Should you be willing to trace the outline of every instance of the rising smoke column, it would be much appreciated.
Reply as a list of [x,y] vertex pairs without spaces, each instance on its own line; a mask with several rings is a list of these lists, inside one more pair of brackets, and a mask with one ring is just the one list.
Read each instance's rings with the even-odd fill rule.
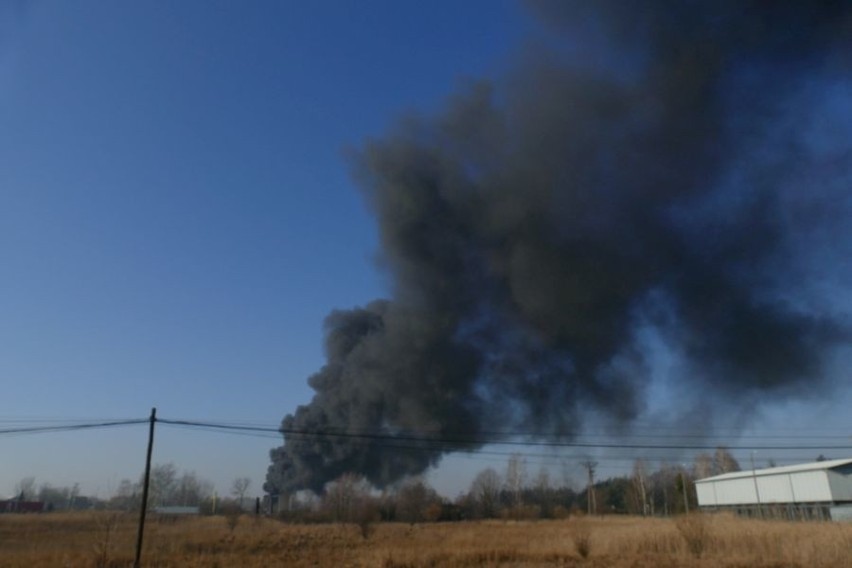
[[[846,314],[809,299],[815,259],[843,254],[831,246],[848,241],[849,183],[852,179],[852,131],[848,108],[835,103],[849,90],[850,5],[846,2],[681,1],[532,2],[532,9],[546,24],[550,49],[531,49],[505,82],[475,84],[450,101],[441,116],[406,120],[384,139],[367,142],[355,160],[356,177],[380,227],[382,265],[392,279],[392,298],[329,314],[325,323],[327,364],[308,380],[316,396],[282,421],[285,443],[271,452],[267,491],[322,490],[325,483],[348,471],[362,473],[377,487],[426,470],[448,452],[477,449],[486,433],[516,429],[568,437],[579,431],[586,408],[624,422],[641,415],[653,360],[637,338],[642,329],[653,328],[685,362],[689,371],[680,379],[696,392],[730,392],[747,402],[759,396],[784,396],[823,383],[825,357],[847,337]],[[376,434],[399,436],[398,448]],[[849,275],[835,270],[834,279],[847,284]]]

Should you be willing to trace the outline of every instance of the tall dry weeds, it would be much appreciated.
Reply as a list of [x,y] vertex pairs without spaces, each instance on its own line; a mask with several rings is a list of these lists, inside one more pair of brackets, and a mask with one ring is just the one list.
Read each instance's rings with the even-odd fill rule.
[[575,525],[571,531],[571,535],[574,546],[577,553],[582,559],[588,558],[591,553],[592,546],[591,531],[590,527],[584,523]]
[[684,540],[688,550],[695,558],[700,558],[707,548],[709,534],[707,524],[703,515],[699,513],[695,513],[678,517],[675,522],[678,531]]
[[[704,515],[699,521],[689,517],[677,520],[618,516],[551,521],[422,523],[414,530],[407,524],[373,523],[367,540],[354,525],[292,525],[263,518],[231,533],[223,517],[195,517],[175,523],[152,523],[146,534],[142,565],[159,567],[228,566],[254,567],[365,566],[454,568],[478,566],[604,566],[617,568],[682,567],[761,568],[778,567],[823,568],[848,566],[852,547],[852,525],[844,524],[745,520],[721,515]],[[49,514],[20,516],[0,515],[0,565],[4,568],[44,568],[60,566],[128,566],[132,561],[135,541],[136,517],[111,518],[104,514]]]

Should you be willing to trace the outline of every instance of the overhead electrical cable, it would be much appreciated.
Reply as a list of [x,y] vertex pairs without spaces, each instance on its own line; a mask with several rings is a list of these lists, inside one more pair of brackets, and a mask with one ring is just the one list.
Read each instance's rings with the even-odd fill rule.
[[[372,440],[380,443],[395,442],[406,442],[414,444],[421,444],[433,450],[436,446],[447,445],[454,451],[464,451],[464,446],[471,446],[471,452],[474,448],[488,445],[531,447],[656,450],[715,450],[720,447],[720,443],[683,444],[599,442],[571,441],[515,440],[470,436],[449,437],[445,436],[424,436],[388,433],[347,432],[336,430],[316,430],[246,426],[221,423],[166,419],[157,419],[158,423],[223,431],[270,434],[276,432],[286,436]],[[724,445],[727,450],[791,451],[818,450],[852,450],[852,439],[846,438],[850,442],[845,444],[752,444]]]
[[106,428],[147,423],[147,419],[135,419],[131,420],[109,421],[59,425],[18,427],[12,428],[0,428],[0,435],[19,434],[29,434],[55,432],[62,432]]

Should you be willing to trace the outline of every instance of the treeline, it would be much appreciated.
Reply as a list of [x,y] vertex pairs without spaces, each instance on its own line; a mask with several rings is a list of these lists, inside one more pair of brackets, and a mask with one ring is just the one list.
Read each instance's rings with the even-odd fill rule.
[[101,499],[80,494],[79,484],[75,484],[69,487],[57,487],[47,483],[37,485],[35,477],[27,477],[16,483],[14,499],[21,501],[33,501],[45,503],[45,511],[89,510],[104,507]]
[[545,467],[531,477],[521,455],[511,455],[503,472],[490,467],[477,474],[466,492],[451,500],[442,497],[422,479],[411,479],[380,492],[373,490],[365,479],[355,474],[347,474],[327,485],[321,496],[308,493],[277,497],[273,503],[265,502],[265,510],[272,510],[284,520],[296,522],[361,522],[365,520],[409,523],[488,519],[551,519],[580,514],[628,514],[654,516],[664,516],[682,513],[697,507],[694,479],[741,469],[737,462],[725,448],[719,448],[712,454],[699,454],[691,466],[663,464],[653,470],[641,459],[636,461],[631,474],[598,481],[594,477],[597,464],[589,460],[579,465],[584,469],[589,482],[578,490],[569,476],[563,476],[562,482],[555,481]]
[[[148,507],[152,509],[171,506],[197,507],[200,513],[210,514],[235,510],[254,510],[254,497],[248,497],[251,481],[245,477],[234,479],[229,496],[219,496],[215,491],[213,483],[191,471],[182,472],[172,463],[152,465],[149,482]],[[107,498],[81,495],[78,483],[70,487],[55,487],[47,483],[37,485],[34,477],[23,478],[15,487],[15,498],[24,501],[39,501],[45,503],[46,511],[94,510],[138,511],[142,501],[144,476],[140,475],[139,480],[122,479],[113,494]]]
[[[652,471],[646,461],[637,460],[630,475],[597,480],[595,476],[597,464],[591,460],[578,464],[586,474],[587,483],[579,489],[569,474],[556,481],[545,467],[531,476],[522,455],[509,456],[504,470],[488,468],[477,473],[466,492],[453,499],[442,497],[422,479],[409,479],[379,493],[357,474],[346,474],[327,485],[322,495],[303,492],[295,495],[265,496],[261,512],[276,514],[284,520],[298,522],[359,522],[363,520],[412,523],[488,519],[554,519],[579,514],[626,514],[664,516],[681,513],[697,507],[694,486],[695,479],[741,469],[727,449],[718,448],[713,454],[698,454],[691,466],[662,464]],[[153,509],[165,506],[197,507],[201,514],[255,511],[255,498],[247,494],[252,482],[245,477],[235,479],[227,496],[217,495],[211,482],[190,471],[181,472],[171,463],[154,465],[151,469],[148,506]],[[99,509],[137,511],[141,503],[144,479],[141,475],[138,480],[123,479],[112,496],[105,499],[80,495],[79,486],[55,487],[48,484],[36,485],[34,478],[25,478],[16,487],[16,498],[45,502],[48,511]]]

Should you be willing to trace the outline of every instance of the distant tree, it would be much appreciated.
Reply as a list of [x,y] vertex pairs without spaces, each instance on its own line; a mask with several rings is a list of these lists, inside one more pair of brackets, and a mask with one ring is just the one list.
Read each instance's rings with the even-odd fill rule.
[[126,511],[134,510],[138,507],[141,500],[141,484],[135,483],[128,479],[122,479],[115,493],[109,500],[107,505],[110,509]]
[[634,463],[632,477],[633,488],[638,502],[637,512],[646,517],[649,513],[648,488],[649,482],[647,466],[643,459],[637,459]]
[[681,467],[673,470],[674,474],[675,490],[673,496],[673,502],[679,504],[675,510],[686,512],[695,507],[695,499],[694,478],[686,467]]
[[37,500],[45,503],[48,510],[63,510],[69,505],[69,488],[57,488],[52,486],[48,483],[43,483],[40,487],[37,496]]
[[[151,468],[150,473],[148,500],[149,506],[156,506],[169,504],[173,497],[177,473],[176,467],[171,463],[165,464],[156,464]],[[144,481],[144,474],[140,478],[140,487]]]
[[509,457],[507,465],[505,480],[505,487],[510,497],[512,507],[519,508],[523,505],[522,500],[523,491],[526,481],[526,465],[520,454],[514,453]]
[[680,474],[678,469],[668,464],[664,464],[656,471],[650,474],[650,484],[652,488],[652,508],[666,516],[675,513],[678,494],[676,490],[677,479]]
[[[173,463],[153,465],[150,472],[149,493],[149,507],[168,505],[199,506],[208,499],[213,492],[213,485],[208,481],[198,477],[194,472],[185,472],[181,474]],[[126,502],[127,496],[136,493],[141,494],[144,481],[144,473],[135,486],[126,480],[121,481],[123,486],[118,492]]]
[[716,474],[713,456],[707,453],[699,453],[694,460],[693,469],[695,477],[699,479],[710,477]]
[[363,477],[350,473],[343,475],[336,480],[327,484],[322,499],[322,507],[334,522],[354,522],[366,508],[370,507],[369,498],[370,486]]
[[698,454],[695,458],[693,468],[693,473],[695,478],[700,479],[726,473],[740,471],[741,469],[740,465],[726,447],[718,447],[712,455],[705,453]]
[[232,484],[231,493],[234,497],[238,499],[239,505],[242,509],[245,495],[251,483],[250,478],[246,477],[240,477],[235,479]]
[[596,483],[592,489],[597,492],[600,505],[597,514],[623,514],[628,512],[629,508],[629,496],[633,489],[632,479],[626,477],[613,477]]
[[435,490],[422,480],[413,480],[402,485],[397,491],[395,496],[396,506],[396,517],[399,521],[413,523],[436,520],[440,516],[441,506],[441,499]]
[[208,481],[201,479],[193,472],[185,472],[175,480],[168,498],[170,503],[185,506],[200,506],[213,492],[213,485]]
[[75,482],[72,487],[68,491],[68,502],[67,507],[70,509],[74,509],[77,501],[80,497],[80,484]]
[[501,479],[498,473],[492,467],[482,471],[474,478],[469,491],[469,495],[475,507],[478,516],[485,518],[492,518],[497,516],[500,501]]
[[23,478],[16,484],[15,489],[16,496],[22,500],[33,500],[37,497],[36,488],[35,477],[29,476]]
[[736,472],[741,470],[740,464],[725,447],[719,447],[714,451],[713,461],[715,474],[720,474],[732,472]]
[[533,481],[532,485],[533,501],[538,506],[540,518],[551,518],[553,515],[554,504],[553,491],[551,485],[550,475],[547,467],[542,467]]

